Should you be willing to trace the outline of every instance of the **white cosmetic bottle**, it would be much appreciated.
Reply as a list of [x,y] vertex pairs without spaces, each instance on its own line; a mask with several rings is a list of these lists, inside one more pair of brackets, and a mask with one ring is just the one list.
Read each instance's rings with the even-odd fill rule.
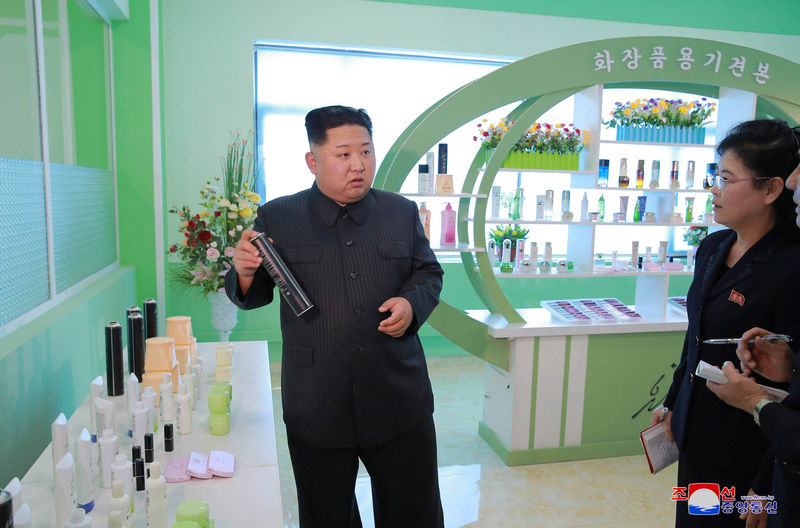
[[161,474],[160,465],[157,461],[150,464],[150,476],[146,482],[146,526],[149,528],[167,528],[168,522],[168,508],[166,494],[166,479]]
[[109,513],[108,517],[107,528],[123,528],[123,518],[120,511],[114,511]]
[[186,385],[182,385],[179,390],[179,394],[177,398],[177,415],[176,420],[178,433],[182,435],[187,435],[191,433],[192,429],[192,416],[191,399],[188,393]]
[[133,425],[132,444],[138,446],[144,447],[144,435],[149,432],[153,432],[152,419],[151,415],[152,411],[147,407],[143,401],[138,401],[132,414],[131,421]]
[[128,460],[126,455],[122,453],[118,453],[116,456],[114,461],[111,466],[112,482],[112,493],[114,482],[123,482],[123,493],[129,497],[129,510],[131,514],[133,511],[133,472],[131,463]]
[[[157,429],[157,418],[156,401],[157,395],[151,386],[146,386],[141,395],[141,399],[145,406],[150,411],[148,415],[150,421],[147,432],[155,432]],[[139,446],[144,444],[135,444]]]
[[102,377],[98,376],[91,382],[90,387],[89,399],[90,407],[90,425],[89,430],[92,442],[96,443],[97,441],[99,431],[98,430],[96,422],[95,403],[95,398],[101,398],[104,392],[104,383]]
[[11,495],[13,515],[13,526],[16,528],[28,528],[31,524],[31,513],[30,506],[24,502],[21,481],[16,477],[3,489]]
[[118,439],[111,429],[105,429],[98,441],[100,452],[100,474],[102,487],[107,489],[111,487],[112,482],[111,473],[111,466],[118,452]]
[[85,427],[75,441],[75,449],[76,465],[75,469],[76,477],[76,486],[77,494],[76,499],[78,508],[82,509],[87,513],[91,512],[94,506],[94,457],[92,453],[92,446],[91,437],[88,430]]
[[129,420],[128,429],[128,436],[132,438],[133,418],[133,412],[136,406],[136,402],[139,401],[140,389],[138,379],[134,373],[131,373],[127,381],[126,392],[127,404]]
[[65,528],[92,528],[92,520],[91,516],[86,515],[85,511],[80,508],[75,508],[71,513],[64,525]]
[[55,471],[55,466],[60,462],[64,455],[69,452],[69,443],[67,425],[67,420],[64,414],[60,413],[51,425],[52,447],[52,459],[54,471]]
[[76,508],[75,485],[74,459],[71,453],[67,453],[57,464],[55,470],[55,476],[54,511],[56,523],[55,526],[59,527],[64,526],[69,515]]
[[174,422],[175,418],[175,402],[174,389],[171,380],[171,374],[165,373],[162,376],[162,382],[159,386],[159,403],[160,421],[161,423]]
[[132,521],[130,509],[131,502],[129,496],[125,494],[123,481],[113,481],[112,486],[112,495],[108,505],[109,512],[119,512],[122,522],[123,527],[130,528]]
[[95,420],[98,433],[98,442],[100,434],[107,429],[114,430],[114,403],[103,398],[95,398],[95,410],[96,416]]
[[182,376],[182,382],[187,388],[187,393],[190,398],[191,408],[193,411],[196,407],[197,398],[196,395],[196,375],[190,370],[186,375]]

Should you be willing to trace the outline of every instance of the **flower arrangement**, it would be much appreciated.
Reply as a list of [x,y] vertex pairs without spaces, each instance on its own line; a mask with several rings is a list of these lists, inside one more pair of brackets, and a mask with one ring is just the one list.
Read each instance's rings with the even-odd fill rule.
[[689,128],[700,128],[708,124],[708,119],[716,107],[716,102],[708,101],[705,97],[698,101],[688,101],[659,98],[638,99],[624,103],[616,102],[615,107],[610,113],[611,119],[602,123],[612,128],[632,126],[671,126]]
[[703,239],[707,237],[708,231],[708,226],[693,226],[688,228],[687,228],[683,235],[683,240],[691,246],[699,246]]
[[490,230],[488,234],[490,238],[494,239],[497,247],[502,246],[503,241],[507,239],[511,240],[513,246],[515,246],[517,240],[526,239],[530,229],[524,228],[517,224],[512,225],[510,224],[507,226],[499,225],[495,228]]
[[[525,131],[512,148],[512,152],[523,152],[571,154],[580,152],[589,141],[589,132],[575,127],[573,123],[565,124],[534,123],[529,129]],[[478,131],[477,135],[473,136],[473,140],[480,143],[482,148],[495,149],[504,135],[515,122],[510,122],[504,117],[496,124],[490,123],[485,119],[477,125]]]
[[252,226],[261,197],[252,191],[255,179],[252,146],[252,133],[243,139],[238,132],[233,132],[226,155],[220,157],[222,176],[215,177],[213,183],[209,180],[200,190],[200,211],[195,213],[187,206],[172,206],[168,212],[178,215],[180,223],[177,229],[183,236],[181,243],[172,245],[167,251],[180,257],[182,263],[171,272],[171,279],[204,295],[218,291],[224,287],[225,276],[232,266],[234,248],[242,231]]

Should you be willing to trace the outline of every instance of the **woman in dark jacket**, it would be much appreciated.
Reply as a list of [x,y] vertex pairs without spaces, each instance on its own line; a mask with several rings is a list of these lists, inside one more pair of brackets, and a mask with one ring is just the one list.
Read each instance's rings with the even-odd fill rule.
[[[709,235],[698,248],[694,277],[687,296],[688,328],[681,357],[663,406],[655,411],[652,422],[666,421],[679,449],[678,486],[688,487],[692,483],[718,483],[721,489],[735,487],[739,497],[752,487],[767,443],[750,415],[719,400],[694,373],[700,360],[718,366],[737,359],[735,345],[709,345],[702,342],[707,339],[739,336],[752,327],[769,328],[779,333],[800,335],[800,299],[796,294],[800,286],[800,266],[786,266],[786,262],[800,262],[800,231],[795,223],[793,196],[785,187],[785,180],[800,161],[795,133],[785,122],[776,120],[754,120],[737,125],[717,147],[719,173],[709,181],[713,198],[715,221],[729,228]],[[690,515],[685,501],[677,501],[676,526],[743,526],[737,514]],[[756,374],[757,382],[770,384],[768,380]]]

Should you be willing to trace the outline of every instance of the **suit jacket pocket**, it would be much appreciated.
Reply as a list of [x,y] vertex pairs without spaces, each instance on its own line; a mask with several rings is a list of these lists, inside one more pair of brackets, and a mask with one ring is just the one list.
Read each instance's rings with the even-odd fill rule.
[[321,248],[318,246],[308,245],[306,246],[286,246],[284,249],[284,253],[286,261],[293,264],[302,263],[313,263],[321,261]]
[[406,258],[410,256],[410,251],[407,243],[403,241],[388,241],[378,243],[378,253],[382,258],[393,259]]
[[313,347],[300,345],[284,344],[282,362],[288,368],[311,368],[313,361]]

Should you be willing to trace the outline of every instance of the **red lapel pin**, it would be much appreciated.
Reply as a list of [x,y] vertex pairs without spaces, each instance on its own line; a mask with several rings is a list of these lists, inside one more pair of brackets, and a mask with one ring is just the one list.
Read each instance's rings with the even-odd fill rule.
[[745,297],[740,293],[735,290],[731,290],[728,300],[737,304],[741,306],[743,306],[745,302]]

